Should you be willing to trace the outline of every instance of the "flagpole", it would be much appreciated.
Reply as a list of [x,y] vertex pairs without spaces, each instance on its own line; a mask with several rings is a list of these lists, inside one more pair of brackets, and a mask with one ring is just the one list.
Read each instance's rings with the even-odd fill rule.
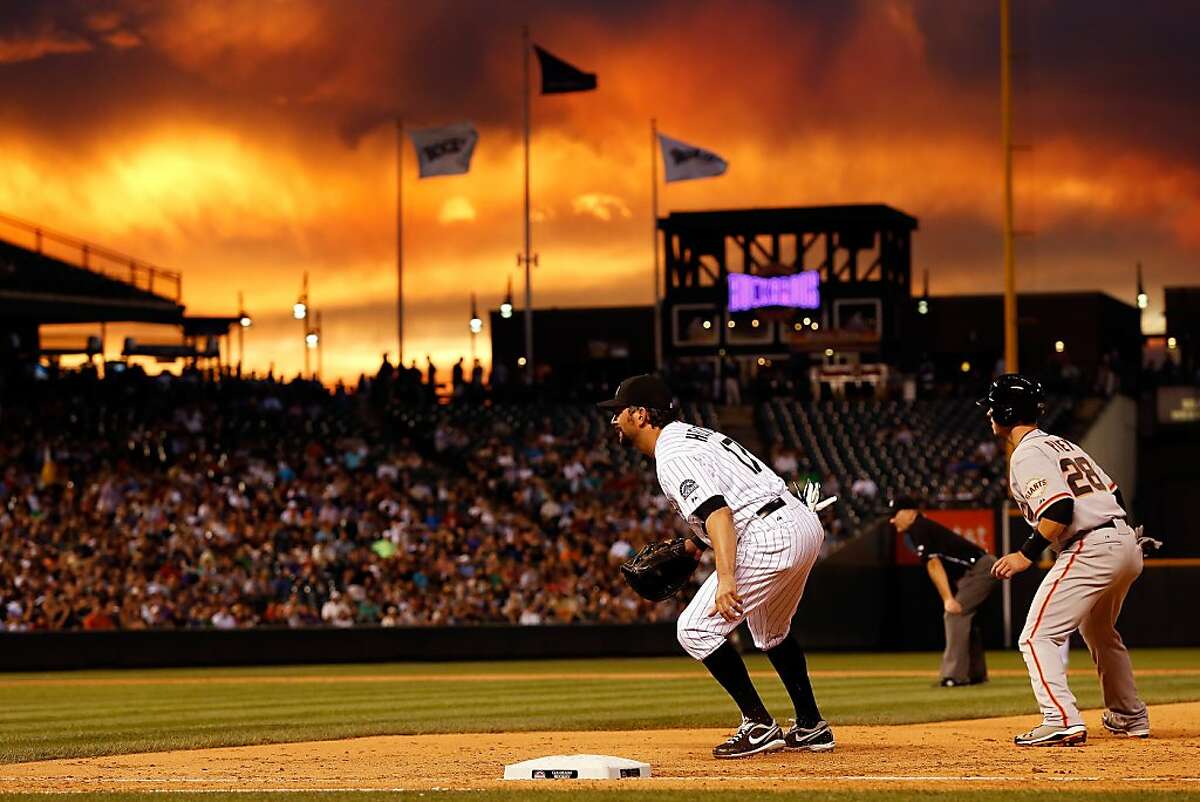
[[661,372],[663,365],[662,323],[661,318],[659,237],[657,228],[658,208],[657,164],[656,150],[658,140],[656,121],[653,117],[650,121],[650,160],[651,188],[653,268],[654,280],[653,289],[655,368]]
[[403,118],[397,118],[396,123],[397,144],[396,157],[396,174],[397,178],[396,193],[397,200],[396,209],[397,265],[397,367],[402,367],[404,358],[403,291],[403,180]]
[[533,314],[531,280],[531,267],[534,258],[531,253],[530,186],[530,125],[529,53],[530,47],[528,26],[522,26],[523,70],[524,152],[524,253],[518,262],[523,262],[525,270],[525,338],[526,380],[532,386],[534,378],[533,324]]

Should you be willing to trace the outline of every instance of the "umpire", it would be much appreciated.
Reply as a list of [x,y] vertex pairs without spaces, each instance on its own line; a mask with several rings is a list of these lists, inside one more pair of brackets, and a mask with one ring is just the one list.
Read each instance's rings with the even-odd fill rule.
[[915,499],[904,497],[893,500],[894,514],[890,521],[897,531],[904,535],[908,544],[921,558],[932,582],[943,601],[946,645],[940,668],[940,686],[955,687],[987,682],[987,672],[982,634],[972,619],[999,582],[991,576],[991,569],[996,560],[994,556],[947,528],[920,514]]

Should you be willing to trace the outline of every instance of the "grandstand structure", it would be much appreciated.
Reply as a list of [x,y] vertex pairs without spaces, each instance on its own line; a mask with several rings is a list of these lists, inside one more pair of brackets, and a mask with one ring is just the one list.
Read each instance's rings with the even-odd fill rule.
[[[43,357],[55,358],[70,355],[83,355],[90,359],[104,353],[107,323],[143,323],[178,328],[178,340],[148,344],[127,339],[122,350],[122,356],[147,356],[163,361],[213,359],[219,358],[219,337],[226,336],[237,318],[189,318],[182,303],[182,275],[121,252],[8,215],[0,215],[0,364],[10,367],[36,362]],[[43,342],[41,326],[57,324],[97,324],[97,332],[73,338],[56,337]]]
[[837,375],[853,371],[857,380],[878,388],[887,382],[886,364],[895,360],[903,342],[900,335],[911,297],[911,239],[919,223],[914,217],[884,204],[675,212],[657,221],[665,252],[660,336],[666,361],[710,374],[720,383],[730,376],[747,383],[759,368],[786,363],[793,374],[809,374],[814,382],[840,388]]
[[[899,332],[896,308],[909,300],[911,279],[911,237],[919,221],[887,205],[844,205],[836,206],[674,212],[657,222],[665,243],[663,302],[664,353],[676,357],[711,355],[713,346],[733,357],[800,352],[820,353],[831,347],[886,359]],[[771,285],[786,286],[789,279],[808,272],[817,292],[775,293]],[[738,303],[739,277],[759,278],[757,297]]]
[[[582,388],[581,398],[604,392],[623,376],[660,369],[680,394],[723,403],[739,403],[747,393],[730,393],[729,381],[743,389],[762,384],[800,398],[889,397],[920,375],[924,393],[933,385],[983,385],[1004,354],[1002,295],[931,296],[913,285],[912,238],[919,221],[902,211],[883,204],[674,212],[656,221],[666,247],[659,316],[652,306],[534,310],[538,382],[557,388]],[[1130,387],[1140,366],[1143,344],[1138,307],[1101,292],[1026,293],[1017,296],[1021,367],[1034,375],[1089,383],[1099,372],[1118,372]],[[491,313],[492,364],[511,377],[523,373],[523,310]],[[1182,351],[1193,339],[1177,313],[1178,343]],[[1184,294],[1176,291],[1167,301],[1182,311]],[[661,362],[655,352],[655,340],[661,340]]]

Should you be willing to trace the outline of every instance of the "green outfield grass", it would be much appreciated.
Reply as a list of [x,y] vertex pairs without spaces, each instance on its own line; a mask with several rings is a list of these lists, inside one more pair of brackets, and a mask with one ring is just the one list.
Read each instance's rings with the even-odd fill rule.
[[[1200,792],[1161,792],[1143,791],[1101,792],[1076,789],[1054,789],[1041,791],[983,790],[968,792],[941,792],[899,790],[859,791],[795,791],[781,792],[733,790],[715,791],[644,790],[631,784],[618,790],[539,791],[535,797],[538,802],[570,802],[581,799],[594,802],[745,802],[749,799],[771,802],[950,802],[968,797],[973,802],[1057,802],[1067,795],[1071,802],[1134,802],[1138,800],[1200,800]],[[251,792],[172,793],[167,796],[172,802],[360,802],[395,802],[413,800],[428,802],[521,802],[532,797],[528,790],[482,790],[473,791],[371,792],[307,792],[265,793]],[[0,795],[3,802],[162,802],[163,793],[117,793],[23,794]]]
[[[390,664],[234,669],[75,672],[0,675],[0,762],[14,762],[50,758],[392,734],[505,731],[729,726],[737,716],[732,704],[699,664],[685,658],[436,664]],[[825,716],[838,724],[909,723],[1037,712],[1025,677],[997,677],[984,686],[955,689],[934,688],[938,654],[902,654],[813,654],[809,665],[815,672],[845,672],[842,676],[816,676],[814,685]],[[1184,673],[1140,676],[1140,693],[1149,703],[1200,700],[1200,650],[1137,650],[1134,655],[1136,669],[1173,669]],[[766,702],[780,719],[791,712],[782,687],[773,674],[755,678]],[[1095,676],[1073,678],[1073,687],[1083,707],[1100,706]],[[991,669],[1025,669],[1018,653],[989,654]],[[928,671],[924,676],[889,677],[855,676],[854,671]],[[757,655],[747,659],[752,671],[771,673],[767,659]],[[1086,669],[1091,663],[1085,652],[1074,652],[1070,665]],[[143,680],[148,684],[86,684],[90,680]],[[635,676],[653,671],[672,675],[654,680]],[[68,680],[70,684],[46,684],[24,680]],[[220,680],[267,678],[264,682],[220,682]],[[285,683],[269,681],[277,676],[296,679]],[[497,675],[485,681],[463,675]]]

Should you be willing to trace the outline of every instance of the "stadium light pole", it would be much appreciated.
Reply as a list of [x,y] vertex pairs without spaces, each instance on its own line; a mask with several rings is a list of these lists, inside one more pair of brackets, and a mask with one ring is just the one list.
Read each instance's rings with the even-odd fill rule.
[[512,279],[510,274],[508,281],[508,286],[506,295],[499,308],[500,316],[504,319],[511,319],[513,312]]
[[317,356],[317,377],[318,381],[322,381],[323,371],[323,337],[322,314],[320,310],[315,311],[315,326],[314,330],[317,338],[316,346]]
[[469,322],[469,326],[471,337],[471,358],[473,366],[476,357],[476,345],[477,335],[482,331],[483,321],[479,316],[477,310],[476,295],[473,291],[471,294],[471,317]]
[[1010,0],[1001,0],[1001,62],[1002,130],[1004,165],[1004,187],[1003,191],[1004,221],[1003,241],[1005,281],[1004,314],[1005,369],[1009,374],[1018,372],[1017,312],[1016,307],[1014,255],[1012,161],[1011,37],[1010,32]]
[[317,372],[312,378],[319,378],[322,367],[321,358],[321,353],[320,311],[314,312],[315,325],[312,327],[306,327],[305,336],[306,373],[308,369],[308,352],[315,350],[317,354],[318,363]]
[[1142,264],[1139,259],[1136,266],[1136,278],[1137,282],[1136,305],[1139,311],[1139,319],[1140,323],[1143,316],[1143,312],[1148,306],[1148,295],[1145,290],[1142,272]]
[[304,349],[304,375],[308,374],[310,370],[309,364],[308,329],[307,319],[308,313],[308,272],[304,271],[303,276],[301,293],[297,301],[293,306],[293,317],[301,322],[303,335]]
[[242,376],[244,357],[244,331],[252,325],[252,319],[246,312],[244,306],[244,296],[242,291],[238,292],[238,313],[239,319],[238,323],[239,345],[238,376]]

